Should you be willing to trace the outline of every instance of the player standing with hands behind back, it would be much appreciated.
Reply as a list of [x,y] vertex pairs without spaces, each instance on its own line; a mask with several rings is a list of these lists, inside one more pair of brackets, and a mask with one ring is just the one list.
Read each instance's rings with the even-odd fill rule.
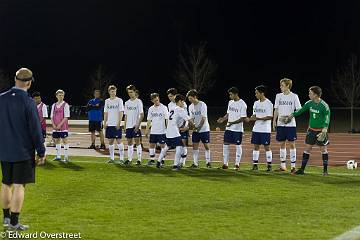
[[321,99],[322,93],[322,89],[317,86],[313,86],[309,88],[309,96],[310,100],[300,109],[284,119],[285,123],[291,121],[293,117],[299,116],[308,110],[310,114],[309,125],[305,141],[306,145],[303,155],[301,168],[296,171],[295,174],[303,174],[308,161],[310,157],[311,152],[314,145],[319,145],[322,154],[323,164],[323,175],[326,176],[328,175],[328,154],[327,145],[329,144],[328,133],[327,134],[330,121],[330,110],[328,105],[325,101]]

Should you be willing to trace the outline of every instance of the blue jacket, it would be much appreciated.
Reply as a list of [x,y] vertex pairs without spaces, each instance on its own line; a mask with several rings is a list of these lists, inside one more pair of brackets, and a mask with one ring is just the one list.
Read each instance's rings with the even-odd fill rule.
[[[89,101],[87,106],[88,116],[89,121],[101,122],[103,119],[103,112],[104,102],[102,99],[98,98],[94,98]],[[98,104],[99,104],[99,106],[95,106]]]
[[0,126],[1,130],[0,145],[0,161],[9,162],[16,162],[34,159],[35,150],[40,157],[43,157],[45,153],[44,141],[41,129],[40,122],[35,102],[31,99],[26,91],[14,87],[6,92],[0,94]]

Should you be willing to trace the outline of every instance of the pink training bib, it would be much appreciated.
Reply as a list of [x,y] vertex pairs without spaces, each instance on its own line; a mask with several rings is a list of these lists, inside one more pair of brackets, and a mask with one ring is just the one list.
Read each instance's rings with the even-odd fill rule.
[[37,107],[37,109],[40,121],[41,127],[43,131],[46,131],[46,120],[43,116],[43,108],[44,104],[41,102]]
[[[53,121],[56,125],[60,124],[60,123],[64,118],[64,111],[66,103],[67,102],[63,102],[60,106],[59,108],[55,102],[53,109],[54,110],[53,115]],[[68,121],[67,119],[62,125],[59,131],[67,131],[69,130]]]

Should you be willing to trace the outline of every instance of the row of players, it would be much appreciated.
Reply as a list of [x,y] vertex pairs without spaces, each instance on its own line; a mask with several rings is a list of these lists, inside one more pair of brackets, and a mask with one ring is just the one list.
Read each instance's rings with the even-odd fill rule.
[[[261,145],[264,146],[268,171],[272,171],[272,152],[270,146],[272,128],[271,124],[273,119],[273,129],[277,131],[276,140],[281,142],[280,155],[280,167],[277,171],[286,171],[286,144],[290,147],[291,173],[303,174],[313,146],[319,145],[323,157],[324,175],[327,175],[328,157],[327,145],[329,144],[327,132],[330,119],[330,111],[328,106],[321,98],[322,92],[320,87],[314,86],[309,89],[309,101],[302,107],[297,94],[291,92],[292,80],[284,78],[280,82],[281,93],[277,94],[274,107],[270,100],[266,98],[266,87],[262,85],[255,88],[255,95],[258,100],[254,102],[252,117],[247,117],[247,105],[239,96],[239,90],[235,87],[231,87],[228,91],[230,99],[226,114],[216,121],[221,124],[227,122],[224,134],[223,153],[223,169],[227,169],[229,164],[229,144],[236,144],[235,170],[239,169],[242,156],[242,138],[244,130],[243,123],[254,122],[252,133],[251,142],[254,146],[253,154],[253,170],[258,170],[258,165]],[[189,129],[193,129],[192,137],[193,147],[193,161],[192,168],[197,168],[199,164],[199,142],[204,143],[206,166],[211,168],[210,141],[210,129],[207,113],[207,106],[204,102],[199,100],[197,90],[190,90],[186,96],[191,104],[187,110],[185,95],[177,94],[177,89],[171,88],[167,92],[170,102],[167,107],[160,103],[159,93],[153,93],[149,96],[153,104],[148,111],[147,117],[146,136],[150,135],[149,140],[149,165],[155,164],[158,168],[162,167],[163,160],[169,147],[175,148],[174,170],[179,170],[185,163],[187,155],[187,141],[189,137]],[[136,87],[130,84],[126,89],[130,99],[124,103],[122,99],[116,96],[117,89],[113,84],[107,89],[110,96],[102,105],[98,90],[95,94],[95,98],[89,101],[88,107],[89,115],[89,130],[92,134],[93,148],[95,140],[95,131],[99,132],[102,137],[102,123],[104,119],[105,136],[109,141],[110,163],[115,163],[115,142],[118,148],[121,163],[128,165],[132,163],[135,143],[137,155],[137,165],[141,165],[142,154],[141,135],[141,123],[144,118],[143,103],[138,97]],[[61,161],[61,148],[60,141],[62,138],[64,145],[64,162],[69,161],[68,152],[69,146],[67,140],[69,127],[67,122],[70,115],[69,106],[64,100],[64,90],[56,91],[57,103],[53,104],[51,110],[51,117],[53,128],[53,137],[56,143],[57,156],[54,160]],[[306,146],[303,156],[301,168],[296,171],[296,125],[295,118],[306,111],[310,111],[309,127],[306,138]],[[38,110],[44,133],[46,133],[46,124],[44,120],[47,114],[38,92],[33,95],[37,104]],[[124,160],[124,146],[122,142],[122,131],[124,127],[128,145],[127,160]],[[156,163],[155,160],[155,148],[158,143],[162,147]],[[121,126],[121,121],[125,115],[124,126]],[[105,148],[103,140],[100,148]]]

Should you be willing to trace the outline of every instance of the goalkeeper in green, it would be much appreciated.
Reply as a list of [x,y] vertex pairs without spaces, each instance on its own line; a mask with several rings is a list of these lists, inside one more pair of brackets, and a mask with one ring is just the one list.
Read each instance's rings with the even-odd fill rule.
[[299,116],[308,110],[310,115],[309,122],[309,126],[306,137],[305,141],[306,145],[303,155],[301,168],[296,171],[295,174],[303,174],[311,153],[312,149],[314,145],[319,145],[322,154],[323,164],[323,174],[324,176],[328,175],[328,156],[327,145],[329,144],[328,133],[327,134],[330,121],[330,110],[328,105],[325,101],[321,99],[322,92],[321,88],[317,86],[309,87],[309,96],[310,100],[301,108],[297,111],[293,113],[289,116],[284,118],[284,122],[288,122],[294,117]]

